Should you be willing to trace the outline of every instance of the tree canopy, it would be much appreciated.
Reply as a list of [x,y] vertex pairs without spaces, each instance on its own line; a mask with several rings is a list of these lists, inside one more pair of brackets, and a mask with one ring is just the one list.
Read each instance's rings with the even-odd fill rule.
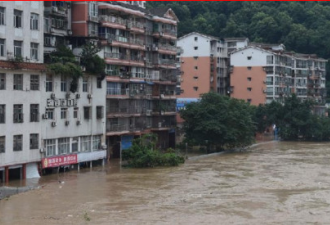
[[209,93],[203,95],[200,101],[188,104],[185,110],[180,112],[181,117],[185,120],[184,125],[184,129],[187,140],[192,140],[196,143],[202,145],[208,145],[215,146],[220,149],[225,148],[243,147],[253,143],[255,127],[252,117],[252,111],[250,105],[242,100],[240,100],[219,95],[215,93]]

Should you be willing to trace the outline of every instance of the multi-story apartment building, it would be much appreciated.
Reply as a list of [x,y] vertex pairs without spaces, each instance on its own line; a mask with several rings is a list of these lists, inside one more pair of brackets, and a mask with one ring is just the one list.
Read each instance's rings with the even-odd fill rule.
[[119,2],[127,4],[134,5],[138,6],[142,8],[145,8],[146,2],[147,1],[117,1]]
[[175,106],[176,70],[175,59],[177,52],[176,46],[177,32],[177,19],[173,11],[169,9],[153,9],[149,11],[137,6],[115,2],[72,2],[72,27],[73,35],[71,40],[73,45],[74,52],[78,53],[80,46],[87,38],[98,44],[101,49],[99,56],[105,59],[107,66],[107,91],[106,95],[107,101],[107,121],[106,125],[107,143],[114,156],[119,156],[119,151],[127,146],[127,142],[131,143],[133,138],[142,134],[152,132],[158,134],[159,146],[163,148],[174,146],[176,121],[175,116]]
[[53,75],[47,70],[47,65],[43,64],[43,34],[44,30],[41,21],[44,21],[43,2],[15,2],[0,3],[0,129],[0,181],[7,181],[17,178],[26,178],[37,176],[39,170],[73,164],[78,165],[82,162],[89,162],[100,159],[104,159],[106,155],[106,150],[104,150],[106,121],[105,116],[105,106],[106,80],[101,81],[95,76],[87,75],[79,80],[78,89],[74,94],[69,91],[70,81],[69,77]]
[[287,52],[283,45],[270,45],[251,43],[249,47],[232,52],[230,59],[231,65],[231,97],[243,99],[255,105],[269,103],[274,100],[278,101],[282,101],[284,97],[294,93],[301,99],[311,98],[320,103],[324,103],[326,93],[325,88],[326,64],[327,60],[319,58],[315,55],[311,55]]

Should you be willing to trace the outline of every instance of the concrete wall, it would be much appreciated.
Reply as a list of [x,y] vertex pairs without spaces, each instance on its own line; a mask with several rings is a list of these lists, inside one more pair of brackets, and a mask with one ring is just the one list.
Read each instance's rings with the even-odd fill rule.
[[[193,34],[177,41],[177,46],[182,48],[183,50],[183,54],[182,52],[181,57],[190,57],[194,56],[203,57],[210,57],[211,51],[210,39],[202,36],[198,34]],[[197,41],[195,41],[195,37],[197,37]],[[199,49],[195,50],[195,48],[196,47]]]

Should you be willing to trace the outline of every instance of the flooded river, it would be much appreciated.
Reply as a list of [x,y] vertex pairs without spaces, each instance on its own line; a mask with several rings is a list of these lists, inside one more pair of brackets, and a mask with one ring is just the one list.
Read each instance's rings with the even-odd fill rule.
[[[85,170],[79,173],[75,171],[63,174],[43,177],[37,182],[45,187],[39,189],[13,196],[6,200],[0,201],[0,225],[13,225],[92,224],[102,225],[115,224],[254,224],[330,224],[330,143],[296,143],[273,142],[258,145],[242,153],[230,153],[190,160],[180,167],[152,169],[121,169],[115,161],[108,166]],[[64,185],[59,183],[58,179],[65,181]]]

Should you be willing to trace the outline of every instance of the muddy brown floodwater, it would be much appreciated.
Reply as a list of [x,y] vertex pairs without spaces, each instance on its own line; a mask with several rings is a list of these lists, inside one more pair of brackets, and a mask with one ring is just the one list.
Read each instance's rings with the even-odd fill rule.
[[48,225],[59,224],[63,225],[76,224],[80,225],[89,224],[105,225],[116,224],[255,224],[330,224],[330,143],[299,143],[271,142],[254,147],[243,153],[230,153],[188,161],[181,167],[149,169],[120,169],[117,163],[113,162],[108,166],[95,168],[78,173],[74,171],[60,175],[60,179],[66,182],[59,185],[57,175],[42,177],[38,182],[43,188],[13,196],[6,200],[0,201],[0,225]]

